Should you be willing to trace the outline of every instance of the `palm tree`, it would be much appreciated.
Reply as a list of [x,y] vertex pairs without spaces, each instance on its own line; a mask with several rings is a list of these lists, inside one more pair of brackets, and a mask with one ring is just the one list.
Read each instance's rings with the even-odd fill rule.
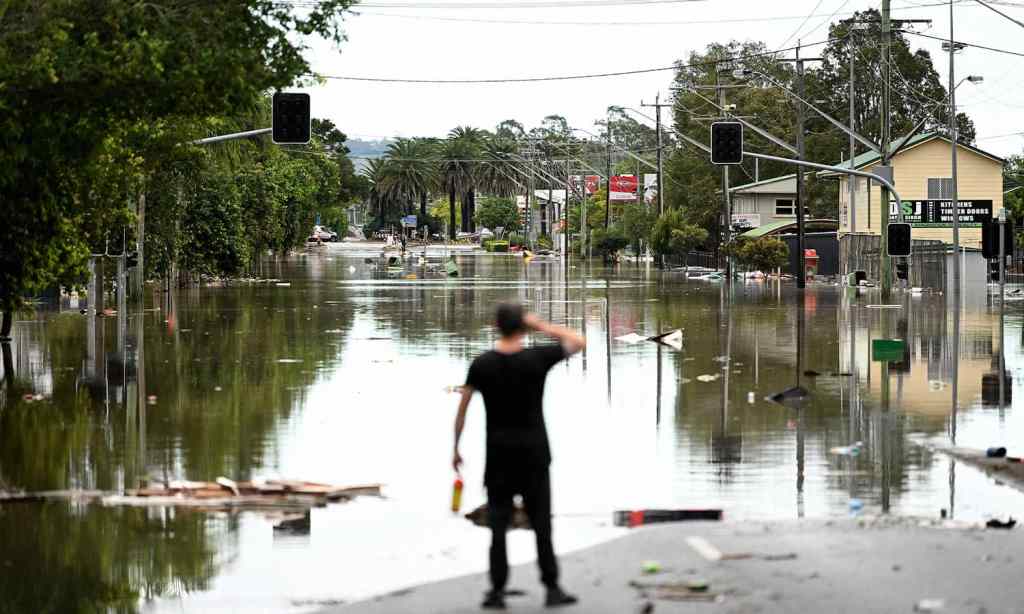
[[370,191],[369,196],[371,209],[377,212],[378,217],[382,217],[389,206],[391,199],[389,191],[390,171],[388,159],[376,158],[368,161],[361,174],[366,177],[370,184]]
[[[385,155],[389,168],[387,184],[388,193],[404,205],[411,204],[418,195],[420,199],[420,215],[425,218],[427,197],[435,182],[435,168],[432,156],[432,150],[427,141],[420,139],[403,139],[398,140],[390,145]],[[402,212],[406,212],[413,207],[404,207]]]
[[462,152],[464,164],[467,171],[464,178],[463,189],[464,198],[462,205],[462,228],[463,232],[469,232],[476,228],[473,219],[475,211],[476,176],[479,166],[476,161],[479,157],[485,134],[482,130],[468,126],[459,126],[449,132],[449,140],[459,144],[457,148]]
[[[473,183],[473,157],[475,153],[466,141],[450,137],[439,144],[437,153],[438,165],[437,177],[439,185],[449,195],[449,238],[454,240],[456,236],[456,216],[455,205],[457,195],[464,194],[466,190]],[[463,210],[463,228],[466,223],[466,216]]]
[[523,188],[518,162],[516,159],[518,148],[517,144],[513,139],[492,135],[484,141],[481,156],[482,161],[477,172],[477,186],[486,193],[502,197],[510,197]]

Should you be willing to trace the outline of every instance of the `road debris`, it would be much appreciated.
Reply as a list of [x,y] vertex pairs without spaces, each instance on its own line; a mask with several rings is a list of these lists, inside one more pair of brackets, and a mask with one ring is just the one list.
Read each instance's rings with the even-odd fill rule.
[[945,606],[945,602],[943,599],[931,598],[923,599],[917,602],[914,606],[914,612],[934,612],[943,610]]
[[644,574],[651,575],[659,573],[663,570],[661,564],[657,561],[650,560],[642,562],[641,569]]
[[721,509],[647,509],[639,510],[614,511],[613,516],[613,525],[623,527],[635,527],[650,524],[670,522],[693,521],[721,521],[723,513]]
[[238,482],[220,476],[215,482],[173,480],[166,482],[152,482],[140,489],[128,489],[121,492],[74,490],[11,493],[0,493],[0,503],[35,502],[58,500],[72,500],[87,503],[100,503],[105,506],[162,506],[199,508],[206,511],[240,509],[286,509],[303,510],[333,502],[347,501],[357,496],[380,496],[382,486],[378,484],[346,487],[321,483],[291,480],[273,480]]
[[1017,521],[1011,517],[1006,521],[1002,521],[998,519],[989,519],[986,523],[986,528],[995,529],[1012,529],[1017,523]]
[[[529,520],[524,507],[521,503],[517,502],[513,506],[512,516],[509,524],[508,529],[515,529],[532,530]],[[489,521],[488,508],[486,502],[463,516],[477,526],[488,528],[490,527]]]

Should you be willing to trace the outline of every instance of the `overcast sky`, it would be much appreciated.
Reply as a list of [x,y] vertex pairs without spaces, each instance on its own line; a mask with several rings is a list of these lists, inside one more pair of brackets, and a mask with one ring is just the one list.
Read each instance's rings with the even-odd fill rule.
[[[418,79],[492,79],[585,74],[665,67],[710,43],[739,39],[763,40],[771,50],[800,40],[807,44],[825,40],[830,23],[857,10],[880,7],[880,3],[858,0],[700,0],[641,3],[636,0],[521,0],[459,0],[466,7],[444,8],[454,1],[367,0],[347,22],[348,40],[339,49],[322,41],[314,43],[311,55],[313,69],[323,75]],[[590,130],[609,105],[634,106],[652,102],[656,93],[668,98],[672,71],[638,75],[555,82],[462,85],[379,83],[333,80],[311,90],[314,116],[330,118],[351,137],[442,136],[457,124],[491,129],[503,119],[517,119],[530,129],[548,114],[564,114],[572,126]],[[1024,136],[1002,136],[1024,130],[1024,57],[970,48],[957,54],[957,78],[972,74],[983,75],[983,85],[963,84],[958,90],[958,107],[968,112],[977,124],[978,146],[999,155],[1023,152]],[[954,4],[956,40],[1024,53],[1024,28],[969,0],[960,0]],[[931,26],[918,26],[919,32],[948,38],[950,9],[931,0],[893,0],[893,18],[933,19]],[[930,50],[943,81],[948,77],[948,60],[937,41],[908,35],[911,45]],[[1024,3],[999,0],[998,8],[1024,22]],[[822,46],[807,48],[806,55],[822,50]]]

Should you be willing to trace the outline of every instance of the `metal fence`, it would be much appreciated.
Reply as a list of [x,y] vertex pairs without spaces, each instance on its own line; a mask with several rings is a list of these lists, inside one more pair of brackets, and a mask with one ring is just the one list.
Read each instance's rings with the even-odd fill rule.
[[694,251],[688,253],[685,257],[674,255],[665,257],[665,266],[671,268],[680,268],[684,266],[691,267],[701,267],[709,269],[725,270],[725,258],[720,252],[700,252]]
[[[951,246],[939,240],[925,240],[913,239],[912,244],[909,271],[909,286],[941,289],[946,285],[948,256],[951,252]],[[841,272],[847,273],[858,270],[865,271],[868,279],[877,281],[880,277],[880,262],[881,236],[870,234],[847,234],[840,238],[839,245]],[[1020,270],[1024,271],[1024,264]]]

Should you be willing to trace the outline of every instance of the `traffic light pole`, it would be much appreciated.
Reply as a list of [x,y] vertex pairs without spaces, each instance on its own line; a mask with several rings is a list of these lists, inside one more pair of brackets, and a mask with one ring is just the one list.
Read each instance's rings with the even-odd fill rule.
[[226,141],[259,136],[272,133],[273,128],[262,128],[259,129],[222,135],[195,140],[190,142],[190,144],[199,145],[211,144]]
[[902,200],[892,182],[885,176],[849,168],[822,164],[802,160],[798,160],[765,154],[744,151],[742,155],[760,159],[790,164],[849,175],[868,178],[879,183],[892,193],[898,203],[902,203]]

